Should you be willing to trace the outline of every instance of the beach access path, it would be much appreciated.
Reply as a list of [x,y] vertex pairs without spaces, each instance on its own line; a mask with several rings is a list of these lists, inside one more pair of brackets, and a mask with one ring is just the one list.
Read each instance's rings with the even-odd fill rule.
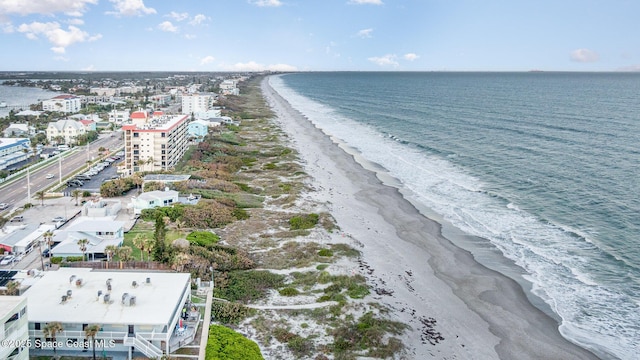
[[358,270],[374,288],[381,289],[374,299],[390,308],[392,320],[404,322],[413,328],[402,339],[407,347],[410,359],[595,359],[594,355],[564,339],[558,331],[558,322],[530,304],[520,286],[514,281],[477,263],[471,254],[455,246],[441,235],[440,225],[424,216],[393,187],[385,185],[375,173],[376,167],[358,158],[356,152],[320,130],[312,122],[290,106],[270,85],[268,76],[261,85],[264,96],[276,115],[276,123],[289,136],[290,146],[297,150],[305,170],[312,179],[311,186],[316,190],[302,195],[326,207],[317,211],[328,211],[335,219],[341,231],[331,235],[345,238],[343,242],[351,242],[362,254]]

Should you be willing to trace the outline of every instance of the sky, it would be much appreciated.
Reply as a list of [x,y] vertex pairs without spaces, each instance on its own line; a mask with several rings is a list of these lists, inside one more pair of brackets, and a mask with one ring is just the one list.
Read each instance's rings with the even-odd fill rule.
[[640,0],[298,0],[0,0],[0,71],[367,71],[640,71]]

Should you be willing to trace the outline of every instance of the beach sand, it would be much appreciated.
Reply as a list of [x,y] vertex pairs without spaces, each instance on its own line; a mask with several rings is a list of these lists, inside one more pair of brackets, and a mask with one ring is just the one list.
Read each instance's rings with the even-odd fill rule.
[[355,245],[362,253],[360,265],[352,270],[367,277],[369,284],[375,289],[374,300],[391,308],[390,318],[408,324],[412,328],[402,339],[408,349],[408,359],[596,359],[594,355],[564,339],[558,331],[558,322],[530,304],[520,286],[514,281],[477,263],[470,253],[455,246],[441,235],[441,225],[424,216],[393,187],[384,185],[375,171],[375,165],[358,160],[357,153],[328,136],[292,107],[269,86],[267,76],[261,86],[265,97],[277,116],[276,122],[289,137],[290,145],[299,152],[300,160],[312,180],[310,185],[316,190],[303,194],[309,200],[322,205],[335,219],[341,231],[330,235]]

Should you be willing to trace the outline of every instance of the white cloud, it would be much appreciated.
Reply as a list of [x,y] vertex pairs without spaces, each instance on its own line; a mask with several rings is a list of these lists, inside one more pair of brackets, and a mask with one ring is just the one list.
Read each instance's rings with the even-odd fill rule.
[[373,29],[369,28],[370,29],[365,29],[358,31],[357,36],[361,38],[370,38],[372,37],[371,34],[373,31]]
[[161,23],[158,26],[159,29],[166,32],[176,32],[178,31],[178,27],[174,26],[170,21],[165,21]]
[[232,71],[250,71],[254,72],[267,71],[297,71],[297,68],[294,66],[286,64],[279,64],[265,65],[257,63],[253,61],[246,63],[237,63],[227,68],[227,70]]
[[200,64],[203,65],[209,64],[210,63],[216,60],[215,59],[213,56],[206,56],[200,60]]
[[86,67],[81,69],[81,71],[95,71],[96,69],[94,65],[90,65]]
[[249,0],[249,3],[260,7],[278,7],[283,5],[283,3],[279,0]]
[[577,49],[571,52],[570,57],[571,60],[575,62],[587,63],[592,62],[596,62],[600,59],[598,53],[589,49],[581,48],[583,49]]
[[348,3],[350,4],[354,4],[358,5],[365,4],[379,5],[383,5],[383,4],[382,0],[349,0]]
[[414,53],[408,53],[403,56],[404,59],[409,61],[413,61],[419,58],[420,58],[420,56]]
[[197,37],[197,35],[193,34],[185,34],[184,37],[189,40],[196,39]]
[[165,16],[173,19],[179,22],[184,20],[188,18],[189,16],[189,14],[185,12],[183,13],[178,13],[173,11],[166,15]]
[[22,0],[0,0],[0,14],[9,14],[13,13],[21,15],[37,14],[50,15],[58,13],[64,13],[73,16],[80,16],[87,11],[87,5],[90,4],[94,5],[98,3],[98,0],[30,0],[26,1]]
[[398,62],[396,60],[397,56],[393,54],[388,54],[381,57],[372,57],[368,58],[368,60],[380,66],[390,66],[395,67],[399,66]]
[[198,14],[194,16],[194,18],[188,23],[191,25],[198,25],[202,23],[209,18],[202,14]]
[[110,15],[121,16],[141,16],[147,14],[155,14],[156,10],[152,8],[148,8],[144,5],[143,0],[108,0],[114,4],[115,12],[106,12]]
[[79,18],[73,18],[66,21],[66,22],[71,25],[84,25],[85,21]]
[[5,23],[7,24],[2,24],[2,32],[5,33],[11,33],[15,32],[16,29],[14,27],[11,23]]
[[68,26],[68,30],[61,29],[59,23],[55,22],[43,23],[37,22],[33,22],[30,24],[23,24],[18,27],[17,31],[25,34],[26,37],[33,40],[38,39],[39,35],[46,37],[48,41],[55,46],[50,49],[57,53],[65,53],[65,48],[75,43],[99,40],[103,36],[99,34],[91,36],[87,33],[74,26]]

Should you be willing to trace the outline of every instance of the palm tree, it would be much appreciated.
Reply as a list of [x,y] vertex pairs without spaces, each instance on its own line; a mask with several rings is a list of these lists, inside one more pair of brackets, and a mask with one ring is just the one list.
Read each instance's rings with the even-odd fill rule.
[[12,280],[6,284],[6,288],[4,291],[4,295],[12,296],[14,295],[18,295],[19,291],[20,283],[16,281]]
[[91,339],[92,343],[93,353],[93,360],[96,360],[95,343],[95,338],[97,334],[100,330],[101,326],[96,324],[91,324],[93,325],[86,326],[84,330],[86,337]]
[[41,202],[41,206],[44,206],[45,192],[46,191],[39,191],[35,193],[37,197]]
[[144,180],[140,174],[138,173],[134,173],[132,176],[132,180],[133,182],[136,186],[138,190],[138,193],[142,192],[141,191],[140,186],[143,184]]
[[53,345],[54,353],[56,353],[56,345],[55,347],[56,339],[56,334],[62,332],[64,329],[61,323],[59,322],[51,322],[46,324],[42,330],[46,338],[50,338],[53,342]]
[[[86,239],[82,239],[78,240],[77,245],[78,243],[79,248],[83,254],[83,261],[85,261],[85,255],[87,250],[87,245],[89,244],[89,240],[85,238]],[[88,259],[86,260],[87,262],[88,260]]]
[[134,246],[141,250],[141,260],[144,261],[144,256],[146,240],[146,236],[142,234],[138,234],[134,237],[133,242]]
[[76,202],[76,206],[78,206],[78,200],[80,196],[83,193],[80,190],[76,189],[74,191],[73,189],[72,196],[75,198]]
[[53,241],[52,241],[54,233],[50,230],[47,230],[42,236],[47,245],[49,252],[51,249],[52,244],[53,246]]
[[118,248],[117,253],[118,256],[120,261],[120,268],[122,268],[122,263],[130,260],[132,251],[132,248],[129,246],[122,246]]
[[146,237],[145,240],[145,248],[147,251],[147,259],[149,262],[153,259],[151,259],[151,254],[155,245],[155,240],[151,238]]
[[107,245],[105,248],[105,253],[107,256],[107,261],[111,261],[113,256],[117,252],[118,248],[116,245]]

